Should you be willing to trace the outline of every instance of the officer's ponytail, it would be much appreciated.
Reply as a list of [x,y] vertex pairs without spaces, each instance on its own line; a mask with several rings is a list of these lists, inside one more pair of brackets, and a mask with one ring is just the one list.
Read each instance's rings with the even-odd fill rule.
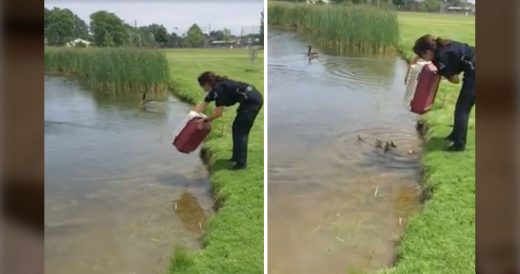
[[438,47],[443,47],[449,44],[450,42],[450,40],[441,38],[442,37],[437,37],[435,40],[437,48]]
[[211,84],[209,85],[213,87],[219,82],[228,79],[227,76],[223,76],[217,75],[213,72],[211,71],[205,71],[207,72],[203,72],[198,78],[199,85],[202,86],[206,84]]

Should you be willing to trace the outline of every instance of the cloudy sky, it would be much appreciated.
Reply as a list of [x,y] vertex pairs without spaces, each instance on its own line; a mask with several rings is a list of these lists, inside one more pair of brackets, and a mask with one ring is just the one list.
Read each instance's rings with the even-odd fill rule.
[[100,10],[106,10],[114,13],[121,18],[128,24],[133,25],[136,21],[138,26],[148,25],[153,23],[165,25],[169,32],[184,33],[195,22],[206,32],[210,29],[215,30],[226,28],[230,29],[233,34],[240,35],[242,28],[245,33],[252,32],[257,32],[260,24],[260,14],[264,6],[263,0],[196,0],[192,1],[186,0],[155,0],[149,1],[143,0],[139,1],[133,0],[110,0],[106,1],[98,0],[45,0],[45,7],[51,9],[54,7],[67,8],[76,14],[88,24],[90,21],[89,17],[91,13]]

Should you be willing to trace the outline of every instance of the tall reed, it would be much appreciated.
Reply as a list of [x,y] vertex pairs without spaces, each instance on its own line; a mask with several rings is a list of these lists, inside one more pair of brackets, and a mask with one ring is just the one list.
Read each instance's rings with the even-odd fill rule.
[[158,91],[165,90],[169,79],[169,68],[167,59],[165,55],[159,51],[143,49],[119,48],[54,48],[50,47],[45,49],[44,59],[46,72],[57,73],[63,74],[69,76],[75,76],[90,86],[97,89],[106,89],[114,91]]
[[395,53],[398,48],[399,39],[398,22],[396,13],[390,10],[364,5],[336,5],[332,4],[322,5],[316,5],[300,3],[274,2],[269,2],[268,13],[268,21],[270,25],[293,29],[319,44],[322,48],[333,51],[341,55],[362,54],[387,55]]

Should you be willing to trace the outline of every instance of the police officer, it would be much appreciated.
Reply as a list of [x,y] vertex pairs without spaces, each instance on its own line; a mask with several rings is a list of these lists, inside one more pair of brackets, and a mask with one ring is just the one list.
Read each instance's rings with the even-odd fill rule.
[[413,64],[420,58],[431,62],[439,69],[439,73],[453,83],[456,84],[460,83],[459,74],[464,71],[463,84],[459,95],[456,104],[454,116],[454,126],[452,132],[445,138],[452,142],[448,149],[450,151],[464,151],[466,146],[466,142],[469,118],[470,113],[475,103],[475,48],[463,43],[448,40],[440,38],[436,38],[428,34],[418,38],[412,50],[418,55],[412,61]]
[[[247,154],[248,136],[257,115],[263,104],[263,99],[261,93],[254,87],[249,84],[229,79],[225,76],[220,76],[210,71],[201,74],[198,78],[199,85],[207,94],[203,102],[198,104],[194,110],[198,112],[203,112],[210,102],[214,101],[216,106],[212,115],[204,119],[207,121],[212,121],[222,116],[225,107],[239,103],[240,105],[237,110],[237,114],[233,123],[232,129],[233,143],[233,152],[231,161],[236,163],[230,169],[235,170],[245,169],[247,166]],[[203,120],[199,120],[202,125]]]

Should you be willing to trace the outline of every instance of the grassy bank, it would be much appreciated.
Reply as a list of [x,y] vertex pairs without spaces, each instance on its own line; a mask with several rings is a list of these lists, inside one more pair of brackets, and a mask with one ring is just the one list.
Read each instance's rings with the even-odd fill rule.
[[154,91],[165,90],[170,76],[168,63],[164,54],[156,50],[113,48],[89,48],[83,49],[46,47],[44,53],[45,72],[65,74],[67,76],[74,76],[89,86],[95,89],[118,91]]
[[363,6],[331,5],[314,5],[278,2],[269,2],[268,13],[269,25],[294,29],[318,44],[323,49],[332,50],[340,55],[353,54],[392,54],[397,50],[399,39],[397,15],[392,11],[380,9],[375,7]]
[[[453,85],[444,80],[441,84],[435,106],[428,114],[423,117],[428,127],[423,160],[424,176],[424,184],[432,196],[427,200],[421,213],[411,219],[399,247],[396,265],[385,272],[392,273],[475,273],[474,259],[475,255],[475,117],[473,109],[468,138],[467,151],[462,153],[445,152],[443,149],[448,145],[443,139],[451,130],[455,104],[461,85]],[[447,38],[465,42],[471,45],[475,45],[475,18],[456,15],[445,15],[410,13],[399,13],[401,36],[402,54],[408,59],[413,55],[411,48],[415,39],[424,34],[429,33]]]
[[[177,249],[171,265],[170,273],[263,273],[263,212],[264,134],[264,119],[263,110],[259,115],[250,134],[249,145],[248,163],[249,167],[247,171],[229,171],[225,168],[229,165],[224,160],[231,157],[232,142],[231,137],[231,125],[235,116],[235,107],[226,110],[223,117],[215,121],[214,128],[209,138],[204,145],[204,149],[208,152],[211,180],[219,207],[215,217],[210,222],[203,240],[204,247],[201,251],[189,252]],[[165,52],[171,65],[171,87],[177,96],[190,103],[202,101],[204,94],[198,85],[196,78],[202,71],[212,70],[219,74],[250,83],[263,92],[263,53],[259,52],[256,68],[251,67],[247,51],[231,50],[198,49],[200,50],[169,50]]]

